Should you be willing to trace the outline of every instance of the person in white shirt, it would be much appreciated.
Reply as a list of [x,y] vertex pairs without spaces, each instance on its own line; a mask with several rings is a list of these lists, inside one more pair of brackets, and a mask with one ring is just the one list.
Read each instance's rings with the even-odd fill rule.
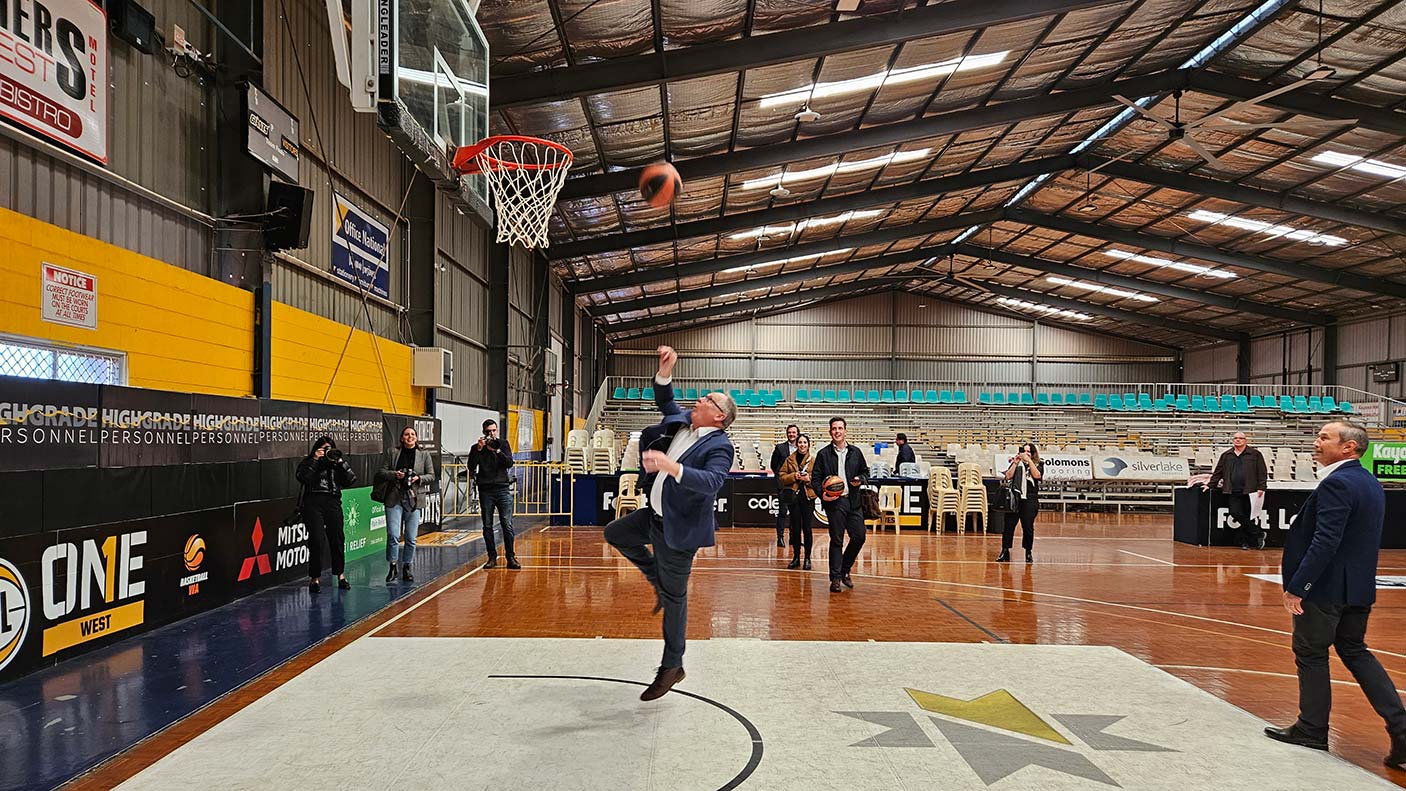
[[671,374],[679,356],[671,347],[661,346],[654,390],[656,404],[664,420],[640,433],[641,462],[646,474],[641,488],[648,493],[647,505],[605,526],[604,539],[641,570],[656,592],[655,613],[663,611],[664,654],[655,679],[640,696],[647,701],[661,697],[685,677],[683,666],[687,620],[687,592],[693,557],[699,548],[715,545],[716,498],[732,466],[735,450],[725,430],[737,416],[735,402],[724,393],[708,393],[699,398],[687,412],[674,402]]

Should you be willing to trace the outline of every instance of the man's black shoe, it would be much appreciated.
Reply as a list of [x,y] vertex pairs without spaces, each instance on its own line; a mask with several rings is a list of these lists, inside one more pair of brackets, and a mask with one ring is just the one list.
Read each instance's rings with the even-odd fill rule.
[[403,564],[402,571],[402,580],[407,583],[413,583],[414,579],[411,564]]
[[1318,750],[1327,751],[1329,746],[1327,741],[1313,738],[1303,733],[1295,724],[1285,728],[1270,726],[1264,729],[1265,735],[1274,740]]
[[847,588],[854,589],[854,584],[849,574],[844,574],[841,579],[842,584]]
[[509,569],[516,570],[521,569],[521,565],[515,557],[516,556],[510,556],[507,560],[507,568]]
[[1406,733],[1396,734],[1391,736],[1391,748],[1389,753],[1384,760],[1385,765],[1398,769],[1406,769]]
[[671,690],[674,686],[685,678],[685,673],[682,667],[672,668],[666,668],[660,667],[655,679],[640,695],[640,701],[651,701],[661,697]]
[[496,568],[498,565],[496,556],[490,557],[484,565],[483,568],[488,569]]
[[843,590],[841,584],[839,580],[832,580],[830,584],[830,592],[840,592]]

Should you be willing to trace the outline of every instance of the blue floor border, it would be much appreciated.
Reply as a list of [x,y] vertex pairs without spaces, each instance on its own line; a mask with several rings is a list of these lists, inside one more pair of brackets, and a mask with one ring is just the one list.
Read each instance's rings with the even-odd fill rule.
[[[417,583],[385,583],[386,560],[378,554],[347,563],[346,575],[354,588],[342,592],[324,575],[323,591],[313,597],[303,581],[269,588],[236,601],[0,685],[0,791],[48,791],[71,780],[274,669],[312,647],[484,555],[481,536],[460,546],[420,546],[413,563]],[[514,532],[520,534],[546,522],[518,517]],[[447,528],[478,531],[478,519],[458,521]]]

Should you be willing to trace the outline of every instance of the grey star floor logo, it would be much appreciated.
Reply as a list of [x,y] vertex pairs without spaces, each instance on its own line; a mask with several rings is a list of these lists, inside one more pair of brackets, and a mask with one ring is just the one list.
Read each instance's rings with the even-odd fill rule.
[[[906,690],[920,708],[937,715],[927,718],[983,782],[989,786],[1031,765],[1121,788],[1120,784],[1090,759],[1080,747],[1005,690],[997,690],[967,701],[912,689]],[[1124,720],[1127,714],[1054,714],[1050,716],[1091,752],[1177,752],[1169,748],[1106,731]],[[936,746],[916,715],[909,712],[877,711],[837,711],[833,713],[881,726],[884,730],[849,746],[859,748],[932,748]],[[962,724],[960,719],[977,725]]]

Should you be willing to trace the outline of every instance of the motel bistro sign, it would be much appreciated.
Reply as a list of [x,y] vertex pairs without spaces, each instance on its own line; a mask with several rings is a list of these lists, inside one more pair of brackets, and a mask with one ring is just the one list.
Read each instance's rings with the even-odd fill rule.
[[86,0],[9,0],[0,4],[0,115],[40,136],[106,165],[108,159],[108,32],[106,15],[101,6]]

